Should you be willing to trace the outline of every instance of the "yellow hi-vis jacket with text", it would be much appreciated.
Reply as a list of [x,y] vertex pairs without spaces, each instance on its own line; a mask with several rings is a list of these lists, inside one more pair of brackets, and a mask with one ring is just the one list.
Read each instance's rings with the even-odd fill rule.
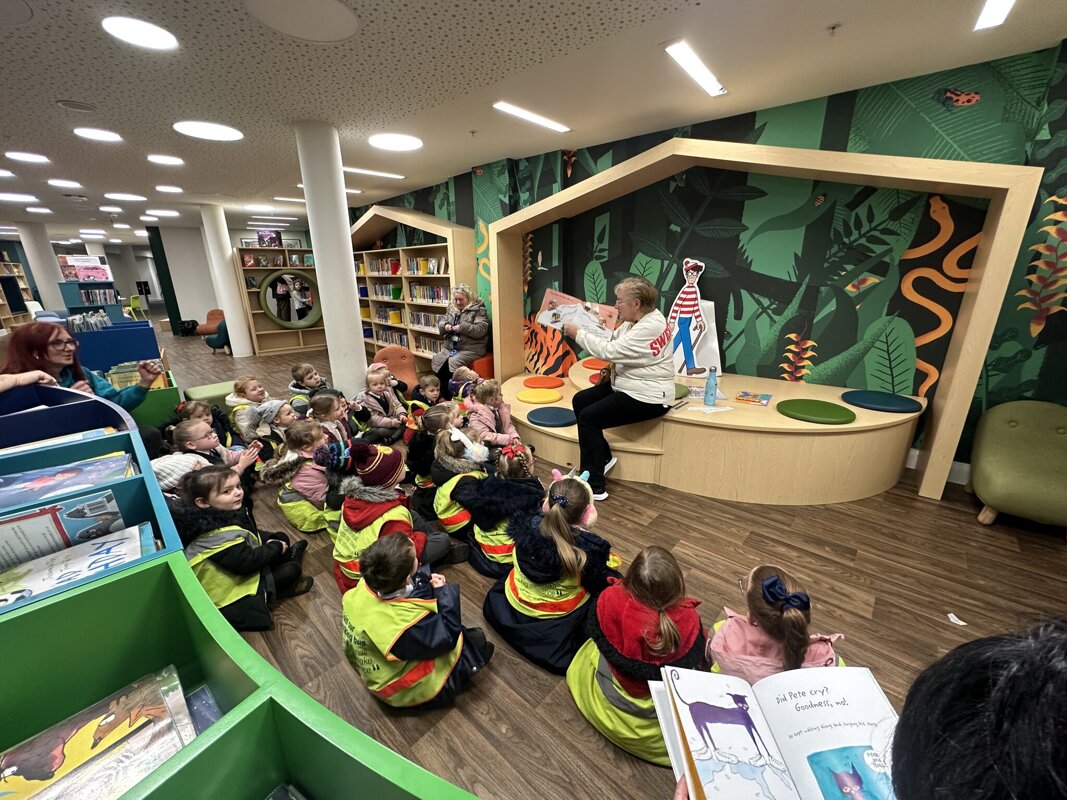
[[438,488],[434,498],[434,510],[445,531],[450,534],[460,530],[470,522],[471,514],[452,498],[452,493],[459,481],[465,477],[483,478],[485,473],[477,472],[466,472],[455,475]]
[[260,576],[259,571],[246,575],[239,575],[217,566],[209,557],[232,546],[245,543],[257,548],[262,543],[257,534],[237,526],[227,526],[210,531],[197,537],[185,547],[184,553],[194,573],[216,608],[222,608],[247,596],[254,595],[259,590]]

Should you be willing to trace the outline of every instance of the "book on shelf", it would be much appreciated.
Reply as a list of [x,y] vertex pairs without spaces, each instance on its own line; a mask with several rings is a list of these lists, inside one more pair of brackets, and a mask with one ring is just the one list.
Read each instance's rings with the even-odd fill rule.
[[86,577],[93,576],[136,561],[144,555],[155,552],[156,548],[151,523],[144,523],[13,566],[0,572],[0,610],[29,600],[48,591],[59,588]]
[[273,258],[273,266],[277,269],[284,268],[286,263],[285,260],[285,256],[282,254],[275,254]]
[[668,667],[662,669],[663,683],[650,683],[657,714],[676,776],[685,775],[691,800],[722,797],[772,797],[776,800],[826,800],[843,797],[862,797],[868,800],[894,800],[888,762],[897,714],[869,670],[855,667],[825,667],[798,669],[777,673],[752,684],[728,675]]
[[112,275],[105,257],[95,256],[65,255],[58,257],[60,268],[65,280],[87,281],[112,281]]
[[246,252],[242,254],[242,264],[244,268],[254,268],[257,266],[256,261],[256,256],[252,253]]
[[282,238],[281,230],[267,230],[259,229],[257,233],[258,246],[262,247],[283,248]]
[[94,487],[106,482],[127,477],[137,472],[130,453],[119,453],[60,465],[0,475],[0,510],[47,500],[61,495]]
[[117,292],[113,289],[91,289],[81,288],[80,295],[83,303],[88,305],[105,304],[117,304],[118,300]]
[[31,797],[43,800],[110,800],[121,796],[194,739],[197,735],[186,704],[177,670],[172,664],[146,675],[75,714],[0,754],[0,773],[5,777],[2,786],[5,800],[20,800]]
[[98,311],[80,314],[71,314],[66,321],[66,326],[69,332],[74,333],[89,331],[98,331],[103,329],[112,325],[112,321],[105,311]]
[[112,491],[107,490],[97,493],[53,502],[47,505],[21,511],[0,518],[0,569],[5,569],[123,529],[127,527]]
[[447,303],[449,300],[449,290],[447,286],[428,284],[422,284],[414,282],[409,285],[409,292],[410,300],[417,302]]
[[300,254],[294,253],[290,253],[288,256],[288,263],[291,268],[300,268],[302,265],[302,260]]
[[441,258],[433,257],[429,258],[425,257],[412,257],[407,259],[407,275],[439,275],[447,273],[447,257],[442,256]]
[[246,275],[245,278],[246,287],[251,289],[258,288],[257,284],[257,280],[255,276],[251,275]]
[[772,398],[772,394],[768,393],[761,393],[745,391],[741,391],[735,396],[734,401],[751,405],[767,406]]
[[444,315],[430,312],[409,311],[409,316],[411,321],[410,325],[428,329],[438,329],[439,322],[444,319]]
[[0,457],[26,451],[40,449],[60,444],[65,444],[110,435],[116,433],[117,429],[113,427],[98,428],[19,444],[0,449]]

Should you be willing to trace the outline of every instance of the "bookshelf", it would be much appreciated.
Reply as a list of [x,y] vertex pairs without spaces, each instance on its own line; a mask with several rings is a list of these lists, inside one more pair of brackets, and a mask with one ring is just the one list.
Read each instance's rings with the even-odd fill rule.
[[82,313],[99,310],[103,310],[113,322],[122,322],[124,319],[120,297],[113,281],[107,280],[80,281],[75,280],[58,282],[64,304],[71,313]]
[[[438,330],[437,321],[449,304],[451,287],[460,283],[475,284],[476,266],[473,229],[409,209],[374,205],[351,228],[365,344],[369,355],[392,343],[406,347],[414,354],[418,372],[429,371],[433,353],[446,345]],[[443,239],[440,243],[382,249],[366,249],[401,224],[430,233]]]
[[[145,674],[173,663],[186,693],[207,685],[222,711],[222,717],[122,796],[128,800],[143,798],[227,797],[236,800],[262,800],[278,783],[291,782],[316,800],[351,798],[354,786],[385,800],[435,799],[466,800],[473,796],[422,769],[329,712],[276,671],[220,616],[189,567],[166,505],[130,416],[115,404],[68,389],[28,385],[0,394],[0,440],[0,447],[106,426],[126,429],[98,438],[45,446],[16,455],[0,456],[0,474],[67,463],[116,451],[132,453],[141,473],[110,483],[127,524],[150,523],[162,547],[134,561],[0,609],[0,631],[6,656],[0,663],[0,752],[67,718]],[[364,691],[354,673],[350,676],[355,691]]]
[[[321,317],[317,323],[305,328],[288,328],[272,320],[260,306],[260,288],[262,280],[273,272],[282,269],[298,270],[316,275],[312,250],[304,248],[237,247],[234,251],[234,264],[237,271],[239,284],[243,287],[242,302],[256,355],[282,354],[306,350],[324,349],[326,345],[325,329]],[[250,257],[254,266],[245,266]],[[249,285],[249,278],[254,281],[255,287]],[[316,295],[320,288],[316,287],[312,293]]]
[[0,326],[9,331],[34,321],[34,315],[28,310],[20,310],[25,308],[25,303],[33,300],[21,263],[0,262]]

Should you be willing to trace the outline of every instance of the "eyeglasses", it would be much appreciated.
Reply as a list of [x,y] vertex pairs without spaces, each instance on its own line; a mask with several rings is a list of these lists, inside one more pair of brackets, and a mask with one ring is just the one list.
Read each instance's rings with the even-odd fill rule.
[[79,344],[75,339],[61,339],[49,342],[47,346],[57,349],[71,349],[73,350],[78,348]]

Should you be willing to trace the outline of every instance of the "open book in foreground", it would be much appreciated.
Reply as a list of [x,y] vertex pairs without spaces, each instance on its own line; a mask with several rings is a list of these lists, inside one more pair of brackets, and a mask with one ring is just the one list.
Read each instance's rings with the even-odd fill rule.
[[719,674],[674,668],[663,668],[663,684],[651,684],[661,726],[676,775],[685,774],[692,800],[711,798],[786,800],[839,800],[844,797],[868,800],[894,800],[889,769],[889,752],[897,715],[869,670],[860,667],[824,667],[792,670],[773,675],[751,685],[741,679]]

